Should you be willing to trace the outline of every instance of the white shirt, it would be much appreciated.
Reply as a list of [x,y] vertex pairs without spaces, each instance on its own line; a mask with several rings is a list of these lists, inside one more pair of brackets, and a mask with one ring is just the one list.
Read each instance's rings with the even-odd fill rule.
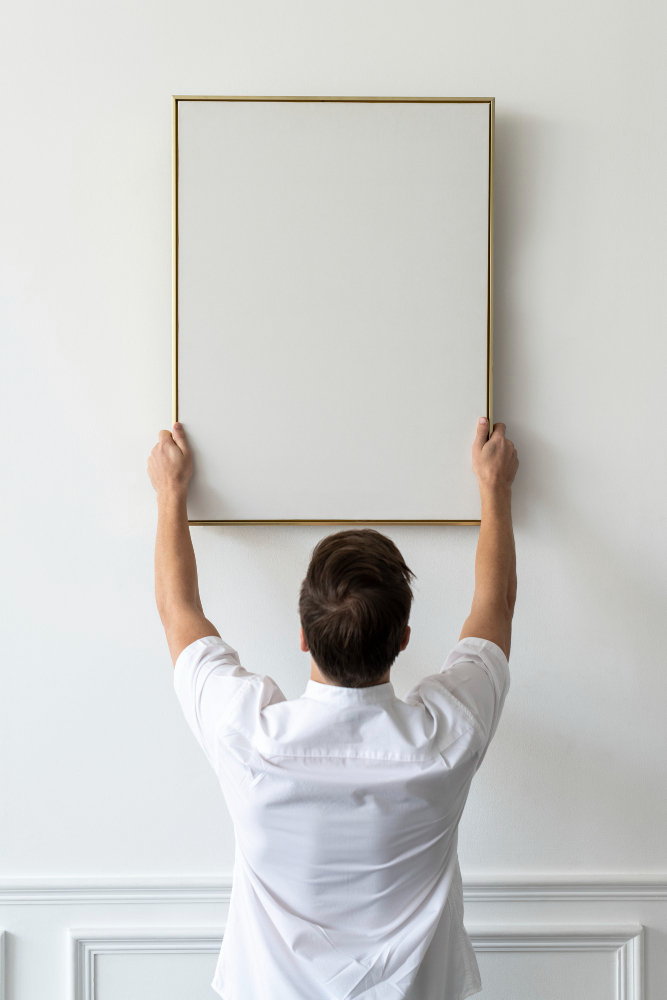
[[482,989],[477,962],[463,925],[463,898],[457,851],[458,826],[472,779],[496,730],[509,684],[507,657],[495,643],[475,637],[459,641],[439,672],[423,678],[401,701],[390,682],[360,689],[328,685],[309,679],[303,696],[287,701],[271,677],[249,673],[240,664],[237,652],[217,636],[192,642],[179,656],[174,671],[175,688],[187,720],[217,775],[235,827],[236,851],[228,922],[212,986],[226,1000],[460,1000]]

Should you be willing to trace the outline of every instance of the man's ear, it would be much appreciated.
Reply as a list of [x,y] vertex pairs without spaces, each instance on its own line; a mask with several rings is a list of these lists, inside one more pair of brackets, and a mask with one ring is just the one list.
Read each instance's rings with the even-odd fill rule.
[[300,627],[300,648],[302,652],[309,652],[309,649],[302,627]]
[[410,626],[406,626],[406,630],[400,647],[400,651],[403,651],[408,645],[411,633],[411,629]]

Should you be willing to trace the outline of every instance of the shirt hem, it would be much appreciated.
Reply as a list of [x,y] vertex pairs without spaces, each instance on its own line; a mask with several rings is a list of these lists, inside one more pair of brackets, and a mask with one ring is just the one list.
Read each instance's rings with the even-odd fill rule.
[[[482,991],[482,984],[480,980],[475,980],[463,988],[463,991],[451,1000],[464,1000]],[[224,1000],[240,1000],[240,998],[231,994],[222,992],[222,988],[216,984],[216,978],[210,984],[214,992]]]

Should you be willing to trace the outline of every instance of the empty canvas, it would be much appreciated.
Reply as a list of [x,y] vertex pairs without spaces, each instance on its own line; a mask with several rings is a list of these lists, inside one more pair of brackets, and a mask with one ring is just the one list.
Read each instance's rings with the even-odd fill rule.
[[188,513],[193,521],[438,521],[478,519],[480,499],[469,459],[477,417],[488,412],[489,268],[490,101],[177,100],[177,412],[193,447],[196,472],[190,491]]

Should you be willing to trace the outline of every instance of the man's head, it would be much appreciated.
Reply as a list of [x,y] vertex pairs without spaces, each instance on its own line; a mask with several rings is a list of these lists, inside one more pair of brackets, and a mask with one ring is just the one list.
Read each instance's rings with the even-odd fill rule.
[[300,592],[299,607],[303,635],[302,648],[308,650],[323,675],[336,684],[351,687],[362,687],[380,682],[399,653],[406,646],[409,635],[408,623],[413,596],[410,583],[415,578],[392,540],[373,529],[354,529],[337,532],[324,538],[315,548]]

